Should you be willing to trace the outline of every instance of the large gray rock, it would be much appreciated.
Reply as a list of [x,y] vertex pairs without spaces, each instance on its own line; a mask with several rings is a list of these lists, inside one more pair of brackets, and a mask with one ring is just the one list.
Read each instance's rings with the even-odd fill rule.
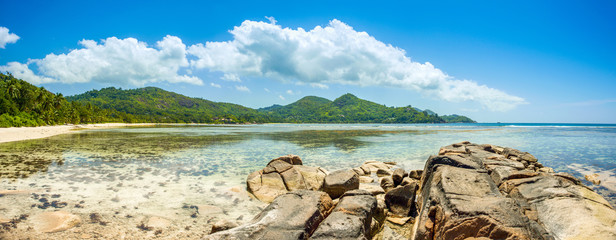
[[312,190],[319,190],[322,186],[325,177],[328,173],[324,169],[320,168],[301,165],[302,161],[297,155],[287,155],[271,160],[266,167],[261,170],[251,173],[247,178],[247,190],[251,193],[258,199],[265,202],[272,202],[278,196],[286,193],[290,191],[305,189]]
[[377,214],[377,200],[371,193],[361,190],[353,190],[347,192],[341,197],[339,202],[328,217],[322,222],[311,237],[311,239],[372,239],[372,233],[373,224],[379,224],[374,218]]
[[400,217],[415,216],[416,209],[415,204],[415,195],[418,187],[416,183],[413,182],[409,184],[404,186],[400,186],[389,191],[385,195],[385,202],[390,212]]
[[332,207],[332,200],[326,193],[322,192],[307,190],[299,190],[287,193],[278,197],[250,222],[244,225],[227,230],[219,232],[206,236],[205,239],[267,239],[286,240],[307,239],[328,214]]
[[402,168],[398,168],[393,171],[392,178],[393,181],[395,186],[397,186],[402,182],[403,178],[407,176],[407,173]]
[[331,173],[325,177],[322,189],[325,192],[329,194],[332,199],[337,198],[341,196],[347,191],[353,190],[359,188],[359,177],[354,171],[350,170],[339,170]]
[[579,180],[568,174],[545,171],[543,165],[531,154],[514,149],[490,145],[480,145],[463,142],[441,148],[438,156],[431,157],[426,163],[421,180],[421,192],[418,201],[420,212],[416,225],[415,239],[441,239],[479,237],[502,239],[616,239],[616,211],[599,195],[581,184]]

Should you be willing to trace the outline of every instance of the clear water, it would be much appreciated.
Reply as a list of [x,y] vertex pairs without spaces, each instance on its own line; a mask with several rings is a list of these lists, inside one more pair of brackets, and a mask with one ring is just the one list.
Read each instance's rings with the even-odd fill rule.
[[[10,217],[46,210],[39,207],[41,193],[51,200],[50,195],[58,194],[57,200],[68,203],[64,210],[85,214],[96,212],[129,222],[140,216],[161,216],[178,223],[194,221],[194,209],[186,206],[216,206],[225,210],[210,214],[246,222],[265,205],[252,199],[244,192],[246,175],[262,168],[270,159],[287,154],[296,154],[302,158],[305,165],[325,167],[329,171],[359,166],[366,160],[394,161],[406,169],[422,169],[426,159],[442,146],[467,140],[476,143],[487,143],[515,148],[535,155],[541,163],[558,171],[568,172],[579,178],[590,171],[616,178],[616,125],[552,124],[425,124],[401,125],[359,124],[355,125],[291,124],[267,124],[269,125],[147,127],[89,130],[43,139],[0,144],[0,190],[23,190],[29,194],[10,194],[0,197],[0,216]],[[616,190],[609,184],[605,186],[591,186],[616,206]]]

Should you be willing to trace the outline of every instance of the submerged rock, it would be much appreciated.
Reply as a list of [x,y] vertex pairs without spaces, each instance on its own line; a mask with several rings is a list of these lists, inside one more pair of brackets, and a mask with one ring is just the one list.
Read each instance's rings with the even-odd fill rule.
[[56,211],[52,212],[44,212],[35,216],[31,219],[34,229],[40,232],[51,233],[63,231],[69,229],[78,225],[81,223],[81,218],[78,216],[65,211]]

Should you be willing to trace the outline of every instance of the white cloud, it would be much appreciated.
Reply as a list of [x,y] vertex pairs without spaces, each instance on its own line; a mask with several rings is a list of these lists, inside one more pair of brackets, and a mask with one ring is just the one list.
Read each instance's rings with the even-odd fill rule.
[[50,83],[57,82],[57,80],[50,78],[36,75],[33,71],[29,69],[27,64],[23,64],[18,62],[10,62],[6,64],[8,65],[0,66],[0,72],[10,72],[14,76],[21,79],[26,80],[31,83],[36,85],[46,83]]
[[[172,36],[166,36],[156,44],[156,48],[148,47],[146,43],[133,38],[120,39],[113,37],[102,40],[100,44],[92,40],[83,40],[78,43],[83,47],[64,54],[49,54],[45,58],[30,60],[27,65],[20,67],[26,67],[31,64],[35,64],[38,68],[38,75],[30,74],[32,70],[13,73],[15,76],[34,83],[39,82],[36,77],[43,79],[53,79],[54,82],[71,83],[100,82],[120,85],[143,86],[149,83],[166,81],[172,83],[177,83],[181,82],[199,85],[203,84],[202,80],[194,76],[177,74],[179,70],[188,66],[188,61],[186,57],[186,47],[178,37]],[[11,67],[7,65],[2,67]]]
[[293,95],[295,93],[291,90],[287,90],[286,93],[290,95]]
[[0,48],[4,49],[7,43],[8,44],[9,44],[17,42],[20,38],[19,36],[13,33],[9,33],[9,29],[5,27],[1,27],[0,25]]
[[469,80],[458,80],[446,74],[428,62],[422,63],[412,61],[403,50],[377,40],[365,32],[359,32],[343,22],[334,19],[325,27],[318,26],[311,30],[283,28],[270,18],[270,23],[264,22],[246,21],[229,32],[233,35],[233,40],[222,42],[211,42],[189,46],[188,53],[198,57],[191,61],[191,66],[198,69],[206,68],[210,70],[236,74],[239,76],[264,77],[286,82],[292,81],[306,83],[314,87],[322,87],[326,84],[343,84],[365,86],[383,86],[404,88],[449,101],[475,101],[492,110],[499,111],[509,110],[527,102],[523,99]]
[[236,90],[246,92],[250,92],[250,89],[245,86],[241,85],[236,85],[235,88]]
[[330,86],[320,83],[311,83],[310,86],[314,88],[324,89],[328,89],[329,87]]
[[221,88],[221,85],[220,84],[210,83],[211,86],[217,88]]
[[234,82],[241,82],[241,81],[240,77],[236,74],[229,73],[225,73],[221,78],[222,80]]
[[269,93],[271,91],[267,88],[264,88],[264,92],[265,91]]
[[281,95],[277,96],[282,100],[286,100],[287,99],[283,96]]

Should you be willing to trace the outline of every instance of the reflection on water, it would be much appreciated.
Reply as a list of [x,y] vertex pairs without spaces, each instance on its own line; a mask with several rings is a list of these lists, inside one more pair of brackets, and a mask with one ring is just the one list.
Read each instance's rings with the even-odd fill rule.
[[[88,214],[92,212],[100,213],[118,223],[108,226],[119,228],[138,225],[137,216],[162,216],[179,225],[192,223],[197,218],[224,218],[245,221],[264,207],[262,203],[251,200],[243,190],[246,176],[251,172],[262,168],[270,159],[287,154],[296,154],[304,158],[304,164],[334,170],[358,166],[366,160],[394,161],[406,169],[421,169],[426,159],[442,146],[467,140],[477,143],[488,143],[515,148],[532,153],[545,165],[552,167],[557,171],[567,171],[583,179],[583,175],[568,165],[575,164],[590,166],[599,171],[616,169],[615,127],[594,127],[510,126],[471,124],[447,125],[311,125],[273,124],[272,125],[222,126],[148,127],[90,130],[43,139],[0,144],[0,190],[24,190],[38,195],[15,195],[0,197],[0,206],[16,206],[11,208],[0,208],[0,216],[18,216],[57,207],[76,213]],[[225,209],[215,213],[198,215],[189,206],[211,206]],[[56,206],[46,206],[40,202],[40,194],[59,195]],[[613,191],[599,186],[593,187],[616,206],[616,196]]]

